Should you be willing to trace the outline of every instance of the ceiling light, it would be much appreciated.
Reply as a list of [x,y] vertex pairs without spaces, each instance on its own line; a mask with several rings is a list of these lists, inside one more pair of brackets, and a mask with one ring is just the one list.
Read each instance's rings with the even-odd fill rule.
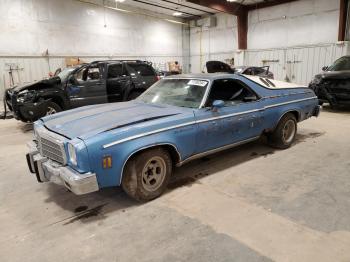
[[175,12],[174,11],[173,16],[180,16],[184,13],[179,12]]
[[121,3],[125,1],[126,0],[115,0],[115,2],[116,2],[119,3],[117,2]]
[[240,0],[227,0],[227,2],[238,2]]

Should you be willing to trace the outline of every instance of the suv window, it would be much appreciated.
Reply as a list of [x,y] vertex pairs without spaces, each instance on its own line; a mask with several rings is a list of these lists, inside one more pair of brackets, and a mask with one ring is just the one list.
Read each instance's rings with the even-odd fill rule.
[[[108,78],[115,78],[119,77],[123,75],[123,68],[122,64],[111,64],[113,65],[109,65],[108,70]],[[125,76],[125,73],[124,74]]]
[[342,57],[335,61],[327,70],[330,71],[339,71],[350,70],[350,57],[344,56],[346,57]]
[[129,63],[128,65],[131,70],[131,74],[132,74],[143,76],[154,76],[155,74],[153,68],[151,66],[144,64]]
[[75,79],[79,81],[96,80],[100,79],[101,76],[100,69],[98,66],[92,66],[90,67],[84,67],[76,72],[74,75]]
[[[254,100],[253,98],[257,99],[256,94],[239,81],[232,79],[222,79],[218,80],[215,80],[211,88],[209,96],[207,101],[206,106],[211,106],[215,100],[220,100],[224,101],[226,106],[229,106]],[[245,99],[249,97],[249,101]]]

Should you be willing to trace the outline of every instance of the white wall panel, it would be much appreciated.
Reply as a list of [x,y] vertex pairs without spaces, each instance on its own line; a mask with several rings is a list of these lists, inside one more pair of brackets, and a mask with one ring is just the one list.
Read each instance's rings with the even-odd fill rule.
[[256,65],[260,66],[269,65],[271,70],[274,74],[276,79],[281,80],[289,81],[306,85],[310,82],[314,75],[320,72],[322,67],[330,64],[340,57],[348,53],[349,44],[346,42],[342,44],[324,44],[308,46],[260,50],[247,50],[245,53],[245,65]]
[[[154,17],[137,13],[126,13],[104,8],[95,5],[83,3],[76,0],[0,0],[0,98],[5,87],[9,87],[10,83],[8,69],[10,64],[22,69],[13,73],[15,83],[22,83],[45,78],[58,67],[64,67],[64,59],[68,56],[78,57],[87,62],[95,60],[114,59],[138,59],[152,61],[157,68],[165,69],[168,61],[183,61],[182,52],[182,25],[168,22]],[[103,0],[90,0],[101,4]],[[43,55],[48,50],[49,58]]]

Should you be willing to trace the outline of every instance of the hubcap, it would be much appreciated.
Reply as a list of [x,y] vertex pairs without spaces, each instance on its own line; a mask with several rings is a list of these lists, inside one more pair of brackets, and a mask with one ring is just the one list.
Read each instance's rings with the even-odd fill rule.
[[290,119],[285,124],[283,128],[282,134],[284,143],[287,144],[291,143],[292,142],[296,132],[296,126],[294,121]]
[[48,106],[46,115],[51,115],[57,113],[57,112],[54,108],[50,107],[49,108]]
[[158,189],[162,185],[165,178],[166,172],[166,165],[164,160],[160,157],[153,157],[147,162],[142,171],[142,182],[145,189],[149,191],[154,191]]

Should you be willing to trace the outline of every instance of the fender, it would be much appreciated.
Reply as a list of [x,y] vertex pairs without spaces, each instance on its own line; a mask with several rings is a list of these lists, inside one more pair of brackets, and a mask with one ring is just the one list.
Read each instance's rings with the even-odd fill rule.
[[155,143],[157,144],[152,144],[138,149],[129,154],[122,166],[120,178],[119,185],[120,183],[121,185],[124,172],[124,169],[126,164],[132,156],[144,150],[156,147],[163,146],[171,146],[175,151],[177,155],[178,159],[177,163],[174,164],[177,164],[182,162],[182,158],[180,153],[176,146],[174,144],[170,143]]

